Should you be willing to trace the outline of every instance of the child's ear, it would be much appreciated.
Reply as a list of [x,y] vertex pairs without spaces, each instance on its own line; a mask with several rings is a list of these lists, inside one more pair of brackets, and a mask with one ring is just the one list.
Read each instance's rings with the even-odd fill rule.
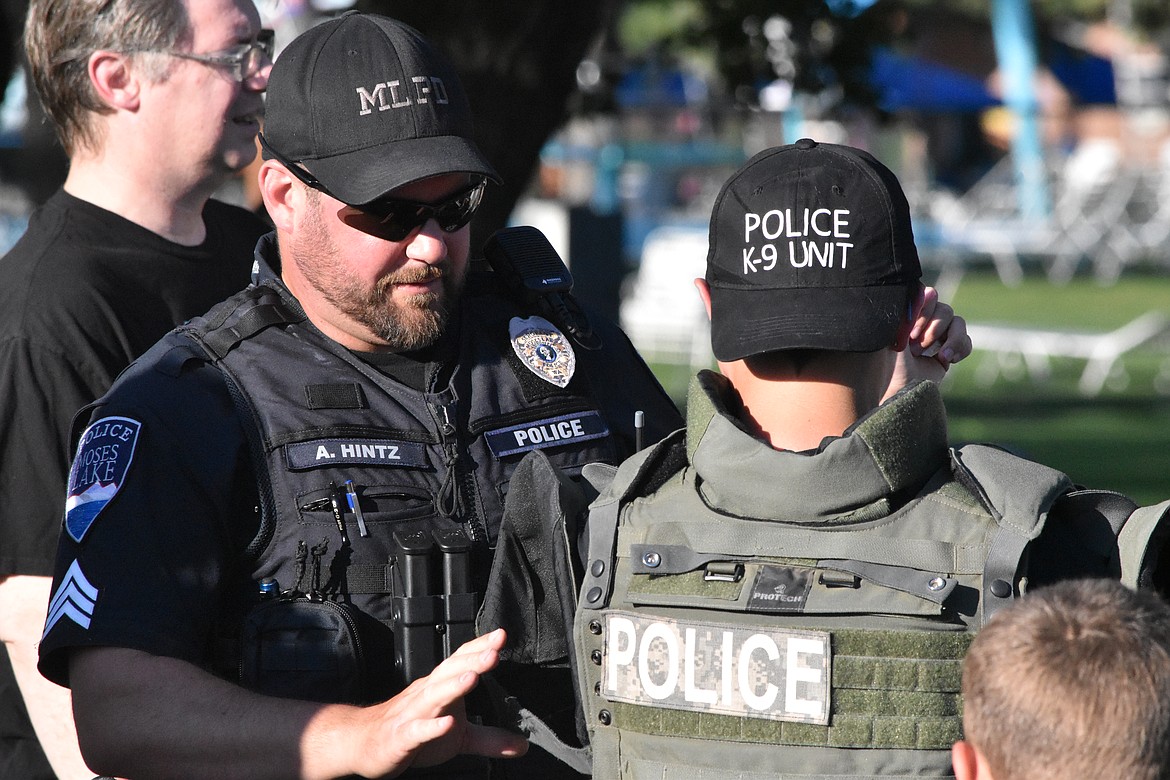
[[973,744],[964,740],[955,742],[952,748],[952,762],[955,780],[994,780],[987,762],[985,758]]

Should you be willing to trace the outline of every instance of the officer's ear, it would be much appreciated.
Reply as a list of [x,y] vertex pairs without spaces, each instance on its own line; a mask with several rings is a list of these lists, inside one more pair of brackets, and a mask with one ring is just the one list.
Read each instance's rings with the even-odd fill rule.
[[906,317],[900,324],[895,337],[894,350],[900,352],[907,348],[912,327],[921,314],[925,303],[925,287],[919,283],[915,294],[907,305]]
[[257,173],[258,187],[264,202],[268,216],[279,231],[285,233],[291,232],[295,227],[297,211],[305,208],[305,199],[298,182],[294,182],[294,177],[279,162],[272,160],[264,160]]
[[711,303],[709,286],[703,277],[694,279],[694,284],[704,305],[709,321],[711,317]]

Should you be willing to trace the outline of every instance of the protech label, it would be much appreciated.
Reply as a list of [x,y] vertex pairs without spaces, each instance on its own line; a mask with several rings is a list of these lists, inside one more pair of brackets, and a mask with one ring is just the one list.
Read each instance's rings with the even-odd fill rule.
[[365,465],[420,468],[427,465],[425,446],[416,442],[405,442],[382,439],[330,438],[285,445],[285,457],[289,468],[295,470],[346,465]]
[[747,608],[752,612],[797,613],[804,611],[812,583],[812,570],[768,565],[762,565],[754,581]]
[[749,275],[757,272],[773,270],[779,262],[785,262],[797,269],[810,267],[846,269],[849,258],[849,251],[854,245],[850,240],[849,209],[796,209],[772,209],[762,214],[748,213],[744,215],[743,275]]
[[605,437],[611,432],[598,411],[589,411],[539,420],[485,432],[484,436],[489,447],[497,458],[532,450],[560,446]]
[[649,706],[772,720],[828,725],[829,718],[831,667],[830,634],[823,632],[735,626],[686,621],[621,612],[611,612],[606,615],[602,692],[607,699]]

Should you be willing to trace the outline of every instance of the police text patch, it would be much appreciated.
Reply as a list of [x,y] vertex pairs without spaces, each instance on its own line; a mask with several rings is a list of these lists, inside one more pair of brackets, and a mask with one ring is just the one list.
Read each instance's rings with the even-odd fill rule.
[[602,693],[607,699],[657,707],[753,718],[827,725],[830,718],[831,645],[829,632],[785,630],[759,626],[738,626],[672,619],[615,611],[606,614]]
[[141,425],[137,420],[121,417],[107,417],[92,423],[81,436],[69,476],[64,523],[66,531],[73,540],[80,543],[100,512],[109,504],[124,483],[125,477],[132,460]]
[[589,411],[539,420],[485,432],[485,439],[490,449],[497,458],[532,450],[560,446],[609,436],[610,430],[598,411]]
[[425,446],[416,442],[406,442],[384,439],[350,438],[328,438],[285,445],[285,457],[289,468],[295,470],[347,465],[365,465],[420,468],[427,465]]

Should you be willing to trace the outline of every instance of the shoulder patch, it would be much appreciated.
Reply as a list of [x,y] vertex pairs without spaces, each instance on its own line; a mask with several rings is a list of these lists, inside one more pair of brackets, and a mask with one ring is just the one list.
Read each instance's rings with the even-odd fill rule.
[[82,434],[69,476],[64,523],[68,535],[79,544],[98,515],[115,496],[123,484],[133,456],[141,425],[138,421],[123,417],[107,417],[92,423]]

